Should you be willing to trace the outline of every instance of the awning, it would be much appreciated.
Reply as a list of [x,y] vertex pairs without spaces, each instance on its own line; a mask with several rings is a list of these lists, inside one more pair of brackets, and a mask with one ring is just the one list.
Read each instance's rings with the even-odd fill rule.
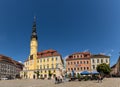
[[87,71],[84,71],[79,74],[83,75],[86,75],[91,74]]
[[90,73],[94,74],[98,74],[100,73],[96,71],[94,71]]

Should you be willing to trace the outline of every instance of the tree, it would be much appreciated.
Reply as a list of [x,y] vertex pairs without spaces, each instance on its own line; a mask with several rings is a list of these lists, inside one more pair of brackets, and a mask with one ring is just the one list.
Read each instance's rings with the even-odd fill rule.
[[24,74],[24,78],[27,78],[27,72],[23,72]]
[[37,72],[33,72],[37,75],[37,79],[39,79],[40,73],[39,75],[39,71],[35,71]]
[[79,79],[80,78],[80,74],[78,72],[77,74],[77,78]]
[[49,78],[51,78],[52,74],[50,70],[49,69],[49,74],[48,72]]
[[68,76],[68,78],[71,78],[71,73],[69,73]]
[[110,66],[108,64],[104,63],[101,64],[97,66],[97,71],[101,74],[107,74],[105,75],[110,74],[111,70]]

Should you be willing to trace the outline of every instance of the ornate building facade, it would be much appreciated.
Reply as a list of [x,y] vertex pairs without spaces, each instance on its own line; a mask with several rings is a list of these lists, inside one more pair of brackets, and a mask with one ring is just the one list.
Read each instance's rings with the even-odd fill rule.
[[80,53],[76,53],[69,55],[67,59],[66,60],[66,68],[68,75],[70,72],[71,74],[73,70],[75,74],[80,73],[83,71],[90,71],[91,69],[90,65],[91,67],[90,60],[90,55],[92,55],[88,52],[78,52]]
[[[71,73],[72,75],[73,70],[75,74],[80,73],[84,71],[86,71],[90,73],[98,71],[96,69],[97,65],[104,63],[108,64],[109,66],[110,64],[110,56],[102,55],[103,54],[93,55],[89,52],[79,52],[77,53],[76,53],[69,55],[67,59],[66,60],[66,69],[68,74]],[[119,63],[118,64],[119,66]]]
[[21,72],[23,68],[23,64],[20,63],[16,61],[9,57],[2,55],[0,55],[0,78],[5,78],[12,79],[16,78],[20,76],[20,70]]
[[38,78],[48,78],[50,75],[51,73],[52,77],[57,76],[59,76],[62,68],[63,68],[63,61],[61,55],[55,50],[45,50],[41,52],[38,52],[38,39],[36,29],[36,21],[34,17],[34,24],[33,22],[32,32],[30,44],[30,53],[29,57],[24,63],[24,68],[22,72],[21,73],[21,77],[24,78],[31,78],[29,79]]

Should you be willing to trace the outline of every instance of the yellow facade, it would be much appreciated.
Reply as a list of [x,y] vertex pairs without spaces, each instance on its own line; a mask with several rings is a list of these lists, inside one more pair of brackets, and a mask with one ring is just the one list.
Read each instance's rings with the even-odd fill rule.
[[[36,23],[34,20],[32,33],[30,44],[30,54],[28,59],[24,62],[24,66],[23,70],[20,74],[22,78],[27,78],[31,79],[36,78],[48,78],[50,73],[52,74],[52,77],[57,76],[59,76],[61,74],[61,70],[59,69],[63,69],[61,67],[63,67],[63,62],[61,57],[60,54],[56,53],[58,52],[54,50],[47,50],[46,52],[42,52],[44,53],[43,57],[41,57],[43,56],[39,57],[38,53],[37,49],[38,51],[38,44],[36,30]],[[60,65],[62,66],[60,67],[57,66]],[[39,76],[38,74],[39,72]]]
[[[37,58],[36,64],[36,68],[32,67],[34,66],[34,60],[30,60],[25,62],[24,64],[25,66],[23,72],[26,72],[25,74],[27,75],[24,75],[23,74],[25,73],[22,73],[23,77],[22,75],[22,77],[27,78],[34,79],[32,78],[37,78],[37,74],[34,72],[37,72],[38,70],[39,74],[39,78],[49,78],[49,72],[51,72],[52,76],[50,77],[60,76],[62,72],[61,73],[60,69],[63,68],[63,63],[61,57],[62,56],[51,56],[53,57],[49,56],[51,57],[45,57],[38,59]],[[61,65],[61,67],[58,66]]]
[[49,77],[49,70],[51,72],[53,77],[56,76],[60,75],[59,74],[59,68],[58,70],[59,67],[58,66],[59,64],[63,66],[63,64],[60,56],[54,56],[50,57],[44,57],[37,60],[37,70],[40,70],[40,76],[43,77]]

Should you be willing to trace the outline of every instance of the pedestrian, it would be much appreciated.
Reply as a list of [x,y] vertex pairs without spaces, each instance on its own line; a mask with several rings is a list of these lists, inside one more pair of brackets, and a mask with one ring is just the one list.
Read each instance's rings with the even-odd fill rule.
[[59,78],[60,79],[60,83],[62,83],[62,79],[63,79],[61,75]]
[[56,76],[55,78],[55,84],[59,83],[58,82],[58,78]]
[[98,83],[101,82],[102,82],[102,78],[100,74],[98,76]]

